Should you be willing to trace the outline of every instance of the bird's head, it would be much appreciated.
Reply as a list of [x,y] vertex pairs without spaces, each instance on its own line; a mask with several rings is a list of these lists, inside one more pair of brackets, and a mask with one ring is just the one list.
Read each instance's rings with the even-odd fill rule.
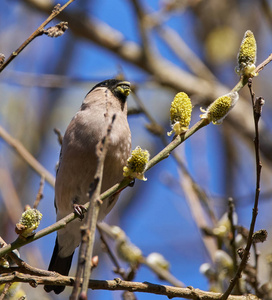
[[123,103],[125,102],[127,97],[130,93],[131,91],[130,86],[130,82],[116,79],[109,79],[99,83],[95,86],[93,87],[91,91],[99,87],[105,87],[109,89],[114,95],[116,97]]

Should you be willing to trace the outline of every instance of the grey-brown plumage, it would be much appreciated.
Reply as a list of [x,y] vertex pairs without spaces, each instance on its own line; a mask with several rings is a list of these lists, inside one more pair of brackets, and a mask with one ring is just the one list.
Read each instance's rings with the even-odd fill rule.
[[[122,180],[123,166],[125,165],[131,149],[131,135],[127,120],[127,107],[126,98],[130,91],[130,84],[125,81],[110,79],[97,84],[86,96],[80,110],[71,121],[64,135],[56,179],[55,190],[55,203],[58,221],[73,211],[74,204],[85,204],[88,200],[88,194],[89,186],[93,181],[97,165],[96,146],[105,135],[114,113],[116,116],[110,135],[110,140],[104,165],[104,170],[102,184],[102,192],[106,190],[118,182]],[[49,267],[49,271],[55,271],[63,275],[68,275],[70,268],[74,251],[81,241],[80,226],[83,224],[78,219],[68,224],[65,228],[58,231],[54,250]],[[102,220],[112,208],[117,200],[118,194],[103,201],[99,215],[99,220]],[[47,285],[43,288],[48,292],[53,290],[56,294],[60,293],[64,290],[64,286],[53,286]]]

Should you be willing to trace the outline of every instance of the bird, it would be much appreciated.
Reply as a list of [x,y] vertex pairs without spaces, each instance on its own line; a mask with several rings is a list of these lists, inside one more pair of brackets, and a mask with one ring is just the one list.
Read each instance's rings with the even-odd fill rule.
[[[131,151],[131,133],[127,118],[127,97],[131,91],[130,86],[130,82],[116,79],[109,79],[99,83],[92,88],[86,96],[79,110],[72,119],[65,132],[62,143],[60,154],[59,163],[56,175],[55,190],[55,205],[57,216],[57,221],[74,211],[75,206],[79,206],[89,201],[88,193],[90,185],[94,180],[98,159],[96,153],[96,147],[101,141],[106,134],[109,125],[114,115],[116,116],[111,131],[104,163],[104,169],[102,181],[101,192],[103,192],[122,180],[123,176],[123,168],[126,164],[128,158]],[[68,275],[71,265],[74,252],[81,242],[80,226],[81,226],[80,218],[78,218],[58,231],[54,249],[48,270],[57,272],[63,275]],[[112,208],[118,199],[119,194],[116,194],[104,200],[99,212],[98,221],[102,221]],[[53,291],[57,294],[61,293],[65,287],[54,285],[44,285],[45,292]]]

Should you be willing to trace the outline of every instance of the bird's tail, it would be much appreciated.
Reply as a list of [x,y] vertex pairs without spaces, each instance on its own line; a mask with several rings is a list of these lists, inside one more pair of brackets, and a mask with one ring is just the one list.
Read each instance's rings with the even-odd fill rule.
[[[54,271],[66,276],[70,273],[69,272],[71,265],[74,252],[69,256],[67,257],[61,257],[58,255],[59,249],[57,238],[55,244],[55,245],[53,253],[48,269],[50,271]],[[61,293],[65,288],[65,286],[49,285],[45,285],[43,289],[47,292],[54,291],[56,295],[57,294]]]

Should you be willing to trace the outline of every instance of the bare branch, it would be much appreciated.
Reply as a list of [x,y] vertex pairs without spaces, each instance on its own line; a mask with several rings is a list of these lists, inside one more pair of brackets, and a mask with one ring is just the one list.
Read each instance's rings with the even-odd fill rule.
[[107,152],[110,135],[115,118],[115,115],[114,115],[108,128],[106,135],[98,145],[96,151],[97,151],[98,161],[96,172],[94,178],[95,188],[90,193],[89,209],[87,215],[86,222],[81,229],[82,239],[79,252],[79,256],[75,283],[70,299],[76,299],[78,292],[80,280],[83,271],[83,280],[81,292],[80,294],[83,295],[87,294],[88,285],[88,281],[90,277],[91,273],[91,261],[93,253],[93,247],[94,243],[96,226],[100,208],[101,203],[100,196],[102,183],[104,164],[105,159]]
[[45,180],[45,176],[43,174],[41,177],[39,189],[37,194],[36,199],[33,205],[33,207],[35,210],[38,206],[43,197],[43,192]]
[[[241,276],[241,274],[246,267],[249,257],[250,249],[253,242],[253,235],[256,221],[258,213],[258,207],[260,192],[260,185],[261,173],[262,165],[260,159],[260,151],[259,128],[259,122],[261,114],[261,110],[256,110],[256,104],[258,100],[256,100],[255,95],[252,89],[252,79],[248,79],[248,85],[252,102],[254,122],[255,128],[255,134],[254,143],[255,149],[256,171],[256,184],[255,197],[254,206],[252,212],[252,218],[248,235],[247,239],[247,243],[245,248],[243,252],[242,259],[237,271],[234,277],[231,281],[226,291],[220,300],[226,300],[232,291]],[[263,106],[260,103],[259,106]]]
[[23,207],[20,200],[15,187],[9,171],[6,167],[2,167],[4,168],[0,168],[0,178],[1,176],[0,185],[0,193],[2,196],[2,201],[6,208],[6,212],[8,215],[12,223],[15,224],[17,223],[23,211]]
[[[177,287],[185,287],[185,284],[179,280],[167,270],[153,263],[150,263],[147,258],[142,255],[139,259],[140,264],[144,264],[156,274],[158,275],[158,277],[167,281],[171,284]],[[118,243],[118,237],[113,232],[112,227],[105,223],[101,223],[97,226],[100,232],[102,231],[108,235],[110,237],[115,240],[116,243]],[[113,261],[118,270],[119,269],[120,269],[119,265],[108,247],[108,251],[110,255],[113,259]],[[127,280],[126,278],[123,279]]]
[[166,26],[159,26],[155,27],[162,38],[165,42],[172,50],[192,71],[196,75],[201,78],[205,78],[211,81],[216,81],[216,79],[212,72],[208,68],[197,56],[188,46],[177,32],[171,28]]
[[272,52],[268,57],[268,58],[264,60],[261,64],[257,66],[254,72],[258,73],[264,69],[264,67],[272,61]]
[[[178,297],[176,298],[195,299],[216,300],[220,300],[221,294],[219,293],[207,292],[197,289],[193,289],[192,287],[184,288],[173,287],[171,286],[154,284],[146,282],[136,282],[124,281],[118,278],[112,280],[89,280],[88,284],[88,288],[95,290],[109,290],[113,291],[122,290],[135,292],[139,292],[148,293],[168,296],[166,297],[171,298]],[[15,272],[11,275],[3,276],[0,277],[0,285],[9,282],[20,282],[29,283],[31,286],[36,287],[39,285],[58,285],[73,286],[75,278],[56,274],[56,276],[49,277],[45,277],[32,275],[28,275],[17,272]],[[228,300],[260,300],[259,298],[253,295],[242,296],[238,296],[230,295]]]
[[62,145],[63,137],[59,129],[55,128],[54,127],[54,132],[57,136],[60,147]]
[[53,8],[51,13],[49,17],[37,28],[21,46],[9,56],[5,62],[0,66],[0,74],[12,60],[19,55],[21,51],[37,37],[43,34],[44,32],[44,27],[62,12],[67,6],[71,4],[74,0],[69,0],[67,3],[62,6],[58,5]]
[[1,292],[0,296],[0,300],[4,300],[12,283],[11,282],[7,282],[6,284],[5,282],[5,285],[2,292]]
[[0,126],[0,137],[4,140],[15,150],[16,150],[19,155],[33,168],[36,172],[42,176],[44,176],[45,179],[50,185],[54,187],[55,181],[55,180],[54,176],[43,167],[28,151],[21,143],[21,142],[17,140],[10,135],[9,135],[7,131],[5,131],[3,127]]

